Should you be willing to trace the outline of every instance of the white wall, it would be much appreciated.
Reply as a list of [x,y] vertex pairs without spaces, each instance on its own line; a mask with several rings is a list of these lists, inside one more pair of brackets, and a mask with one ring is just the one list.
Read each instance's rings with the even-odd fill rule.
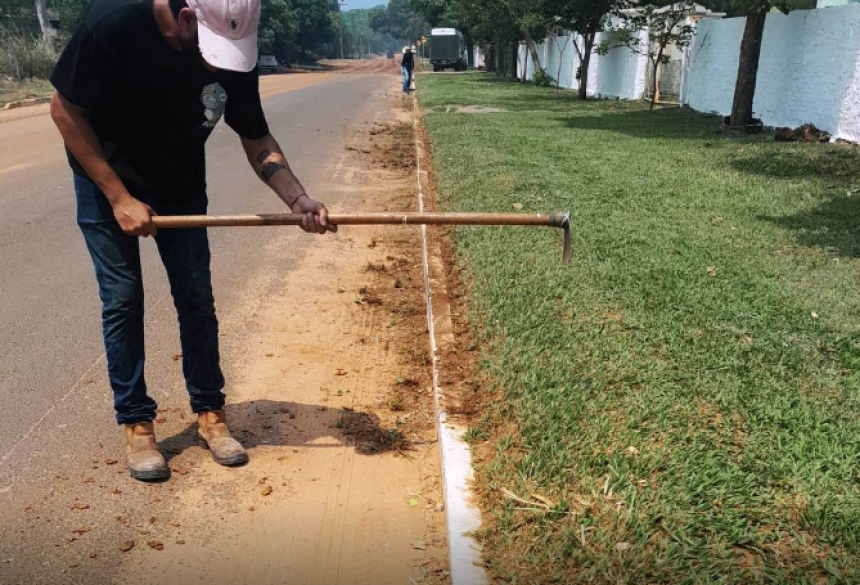
[[[787,15],[775,13],[767,16],[754,105],[755,114],[767,125],[796,127],[808,122],[840,138],[860,143],[860,4],[852,3],[819,10],[795,11]],[[745,19],[706,19],[698,22],[695,43],[683,54],[681,101],[696,110],[729,115],[732,104]],[[589,73],[588,94],[592,96],[640,100],[646,92],[647,58],[624,48],[614,48],[606,56],[592,55]],[[561,63],[560,87],[574,89],[579,85],[575,76],[579,65],[578,54],[570,40],[562,57],[560,50],[566,37],[546,39],[536,45],[540,60],[551,76],[558,77]],[[535,69],[522,43],[520,49],[520,76],[525,65],[530,80]],[[575,37],[581,48],[582,37]]]
[[[626,47],[615,47],[610,49],[606,55],[593,55],[590,62],[588,86],[588,94],[592,96],[628,99],[640,99],[644,97],[646,84],[647,56],[635,53]],[[611,47],[614,33],[608,32],[599,34],[595,44],[599,46],[602,42],[609,41]],[[640,36],[647,38],[647,32],[641,31]]]
[[[797,11],[787,14],[769,14],[766,22],[753,112],[767,125],[796,127],[808,122],[839,137],[860,142],[860,11],[860,4],[851,4],[819,10]],[[696,40],[690,51],[688,67],[685,77],[684,101],[694,109],[728,115],[731,110],[745,18],[710,20],[700,23]]]
[[[618,47],[609,50],[607,55],[592,55],[589,68],[589,77],[587,91],[589,96],[629,99],[641,99],[644,94],[647,57],[637,54],[626,47]],[[581,37],[550,37],[536,44],[536,48],[541,65],[554,79],[559,77],[559,66],[561,66],[561,77],[556,80],[562,88],[573,89],[578,88],[579,80],[575,78],[579,67],[579,54],[574,46],[575,41],[581,49],[583,45]],[[522,77],[522,66],[527,66],[527,79],[532,79],[534,74],[534,64],[523,43],[520,43],[518,75]],[[596,41],[596,45],[607,39],[610,33],[601,33]]]

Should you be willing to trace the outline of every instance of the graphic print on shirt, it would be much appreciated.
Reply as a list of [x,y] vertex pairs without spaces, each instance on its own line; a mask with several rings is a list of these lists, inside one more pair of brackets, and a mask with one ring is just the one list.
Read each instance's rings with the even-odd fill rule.
[[206,119],[202,126],[207,129],[211,129],[215,127],[224,113],[228,96],[226,92],[218,82],[204,86],[201,95],[201,101],[205,108],[204,115]]

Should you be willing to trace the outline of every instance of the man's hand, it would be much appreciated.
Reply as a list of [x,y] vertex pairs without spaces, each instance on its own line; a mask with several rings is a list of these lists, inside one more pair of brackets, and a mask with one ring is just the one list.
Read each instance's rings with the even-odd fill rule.
[[117,203],[113,204],[113,211],[116,219],[124,233],[132,236],[147,237],[156,235],[157,230],[152,221],[152,216],[156,215],[153,209],[149,206],[129,195],[120,199]]
[[303,194],[298,197],[291,205],[291,209],[294,213],[303,215],[301,227],[304,232],[323,234],[328,231],[333,232],[337,232],[337,226],[333,225],[328,222],[328,211],[324,204],[314,200]]

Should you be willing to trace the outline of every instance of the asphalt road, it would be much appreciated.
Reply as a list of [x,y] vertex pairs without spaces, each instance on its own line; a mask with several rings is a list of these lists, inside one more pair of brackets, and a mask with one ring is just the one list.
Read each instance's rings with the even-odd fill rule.
[[[100,307],[92,266],[76,224],[70,171],[65,163],[60,138],[47,115],[0,123],[0,519],[0,556],[20,555],[15,542],[34,530],[18,519],[21,508],[46,497],[54,478],[81,475],[80,466],[104,457],[105,444],[115,448],[121,433],[113,422],[112,401],[106,375],[99,321]],[[268,98],[263,101],[272,132],[280,141],[294,168],[312,195],[335,207],[352,208],[348,193],[326,192],[325,185],[344,157],[344,134],[350,126],[372,117],[374,90],[391,78],[366,75],[341,75],[318,84]],[[221,325],[222,353],[228,385],[235,360],[254,339],[254,330],[259,327],[254,310],[261,300],[275,291],[309,246],[326,246],[325,241],[290,228],[210,230],[215,294]],[[165,407],[187,407],[180,363],[172,358],[180,352],[178,329],[166,279],[152,241],[141,245],[146,297],[147,377],[151,395]],[[248,213],[286,210],[282,203],[256,178],[246,162],[238,138],[222,123],[208,141],[207,158],[211,213]],[[265,283],[248,290],[248,283]]]

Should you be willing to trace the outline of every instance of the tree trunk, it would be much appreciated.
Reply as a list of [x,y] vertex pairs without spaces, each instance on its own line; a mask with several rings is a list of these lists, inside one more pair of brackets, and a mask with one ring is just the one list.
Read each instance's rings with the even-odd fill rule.
[[519,64],[519,45],[515,40],[512,44],[512,49],[511,76],[514,81],[519,81],[518,62]]
[[736,128],[745,128],[752,122],[753,114],[753,107],[762,42],[767,13],[760,3],[756,3],[748,15],[741,47],[738,73],[730,122],[730,126]]
[[664,48],[661,46],[658,52],[658,54],[653,64],[652,91],[652,97],[650,105],[650,111],[654,110],[656,104],[660,97],[659,80],[660,82],[660,70]]
[[562,87],[561,82],[562,71],[564,63],[564,55],[566,51],[571,40],[570,35],[565,37],[566,40],[562,48],[558,42],[558,37],[556,33],[555,38],[556,46],[560,47],[559,50],[559,64],[557,72],[556,84],[556,88],[560,91]]
[[22,81],[23,77],[18,57],[17,49],[14,35],[9,35],[8,37],[11,47],[10,53],[9,54],[12,65],[14,69],[14,77],[16,81]]
[[46,0],[35,0],[35,5],[37,17],[40,25],[43,44],[47,47],[53,46],[53,40],[56,35],[56,33],[51,25],[47,12]]
[[578,98],[581,100],[587,100],[587,95],[588,73],[590,62],[593,52],[594,44],[596,36],[594,33],[589,33],[583,36],[584,43],[580,67],[580,74]]
[[[534,66],[535,74],[543,71],[536,49],[535,43],[532,38],[531,33],[527,26],[523,26],[521,29],[526,45],[527,51],[531,56]],[[523,82],[527,81],[527,65],[528,61],[526,58],[524,67]]]

